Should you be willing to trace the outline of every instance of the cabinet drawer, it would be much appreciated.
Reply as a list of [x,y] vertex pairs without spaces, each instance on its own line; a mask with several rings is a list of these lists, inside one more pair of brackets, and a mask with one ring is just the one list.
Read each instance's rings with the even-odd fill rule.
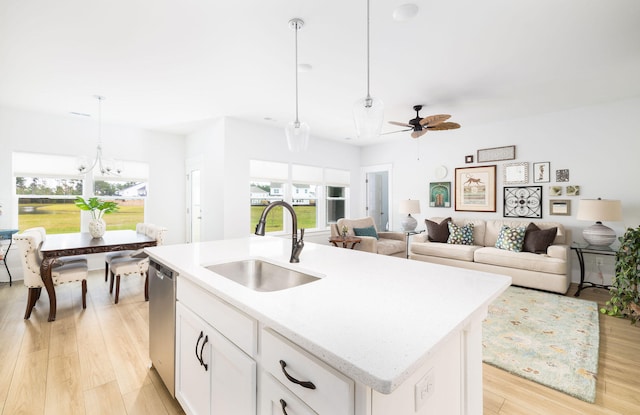
[[[264,369],[271,373],[275,378],[314,410],[321,415],[354,415],[354,381],[350,379],[324,363],[312,355],[270,329],[263,329],[261,335],[261,361]],[[315,388],[308,388],[293,381],[311,382]],[[292,379],[288,379],[285,371]],[[284,369],[281,362],[284,362]]]
[[263,372],[261,376],[260,399],[261,415],[282,415],[286,413],[288,415],[318,415],[316,413],[270,375]]
[[206,321],[210,325],[214,327],[222,334],[246,353],[250,356],[255,357],[257,348],[257,321],[242,312],[234,307],[187,280],[179,277],[177,281],[177,297],[180,302],[185,305]]

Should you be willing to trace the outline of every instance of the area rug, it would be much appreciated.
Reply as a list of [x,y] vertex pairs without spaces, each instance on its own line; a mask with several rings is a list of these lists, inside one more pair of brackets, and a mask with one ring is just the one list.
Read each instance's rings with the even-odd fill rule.
[[595,401],[599,346],[599,319],[597,303],[511,286],[489,307],[489,313],[483,324],[483,358],[484,362],[525,378],[591,403]]

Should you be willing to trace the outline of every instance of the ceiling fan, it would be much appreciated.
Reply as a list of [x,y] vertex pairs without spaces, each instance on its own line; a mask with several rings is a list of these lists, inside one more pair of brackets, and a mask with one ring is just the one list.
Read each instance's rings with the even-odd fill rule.
[[452,122],[444,122],[452,116],[445,114],[432,115],[424,118],[420,117],[419,112],[422,108],[422,105],[416,105],[412,108],[416,111],[416,118],[412,119],[407,123],[393,121],[389,121],[390,124],[404,127],[408,127],[408,129],[395,131],[391,133],[403,132],[412,130],[411,137],[416,138],[420,137],[425,134],[430,130],[447,130],[460,128],[460,124]]

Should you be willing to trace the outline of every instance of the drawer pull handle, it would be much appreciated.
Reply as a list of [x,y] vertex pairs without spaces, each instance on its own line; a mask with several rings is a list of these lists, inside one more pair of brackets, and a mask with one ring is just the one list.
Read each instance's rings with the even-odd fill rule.
[[288,374],[285,368],[286,368],[286,362],[282,360],[279,361],[282,369],[282,371],[288,380],[303,387],[310,389],[316,389],[316,387],[312,382],[308,381],[300,381],[294,378]]
[[206,335],[201,347],[200,352],[200,361],[202,365],[205,369],[205,371],[208,371],[208,364],[204,363],[202,356],[203,354],[203,350],[205,346],[205,345],[208,341],[208,335]]
[[199,356],[198,351],[198,346],[204,335],[203,331],[201,331],[196,344],[195,347],[195,353],[196,357],[202,366],[202,362],[203,363],[201,356]]
[[280,403],[282,408],[282,411],[283,415],[288,415],[286,409],[285,409],[287,405],[285,401],[282,399],[280,399]]

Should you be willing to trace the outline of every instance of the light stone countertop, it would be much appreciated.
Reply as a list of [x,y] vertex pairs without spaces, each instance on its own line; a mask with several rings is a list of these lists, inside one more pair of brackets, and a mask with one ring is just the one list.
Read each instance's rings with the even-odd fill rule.
[[[251,236],[246,238],[145,248],[151,257],[179,273],[179,277],[188,279],[277,331],[351,378],[382,393],[391,393],[437,350],[450,333],[460,330],[474,318],[483,317],[487,306],[510,285],[512,279],[504,276],[310,243],[306,243],[298,264],[289,264],[291,239]],[[320,277],[318,281],[276,292],[256,292],[207,270],[203,266],[249,258],[257,258]]]

